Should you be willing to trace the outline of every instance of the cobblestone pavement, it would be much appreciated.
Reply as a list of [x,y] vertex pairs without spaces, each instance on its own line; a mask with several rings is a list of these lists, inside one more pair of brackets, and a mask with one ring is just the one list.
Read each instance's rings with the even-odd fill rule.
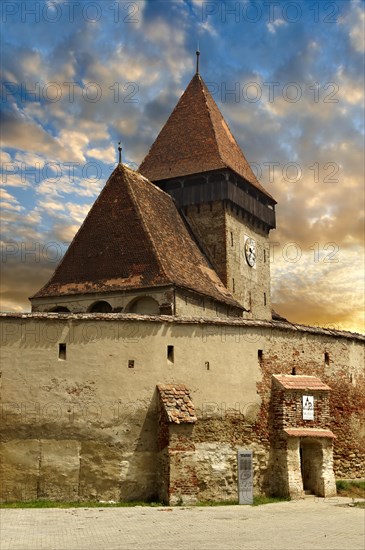
[[121,508],[33,509],[2,509],[0,514],[1,524],[1,550],[175,550],[185,549],[194,550],[260,550],[365,550],[365,510],[348,506],[350,499],[343,498],[321,499],[311,497],[303,500],[271,504],[257,507],[245,506],[153,508],[145,507]]

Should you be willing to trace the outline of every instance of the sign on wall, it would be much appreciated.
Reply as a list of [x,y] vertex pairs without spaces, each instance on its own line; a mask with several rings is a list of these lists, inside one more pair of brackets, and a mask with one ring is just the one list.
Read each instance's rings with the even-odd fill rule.
[[314,397],[312,396],[303,395],[303,419],[306,420],[314,420]]
[[239,504],[253,504],[253,461],[252,456],[253,452],[250,450],[242,450],[237,452],[238,487],[239,499]]

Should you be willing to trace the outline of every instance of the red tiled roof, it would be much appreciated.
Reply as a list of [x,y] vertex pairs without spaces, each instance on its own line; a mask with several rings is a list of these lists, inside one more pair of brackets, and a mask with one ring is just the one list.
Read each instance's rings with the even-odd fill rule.
[[258,181],[203,80],[199,74],[195,74],[184,93],[141,164],[138,170],[152,181],[156,182],[162,180],[225,168],[230,168],[274,201],[271,196]]
[[158,385],[157,388],[165,411],[169,422],[178,424],[183,423],[194,423],[198,420],[195,414],[195,408],[190,396],[190,392],[186,385],[180,384],[171,384],[169,385]]
[[332,389],[318,378],[313,376],[299,375],[273,375],[273,377],[282,387],[286,389],[303,390],[330,390]]
[[171,197],[138,173],[123,165],[118,165],[110,177],[73,240],[66,253],[50,280],[33,298],[52,296],[105,292],[173,285],[189,289],[235,307],[242,308],[226,288],[210,265],[189,233]]
[[283,430],[287,435],[297,437],[319,437],[336,438],[336,437],[331,430],[322,429],[316,428],[288,428]]

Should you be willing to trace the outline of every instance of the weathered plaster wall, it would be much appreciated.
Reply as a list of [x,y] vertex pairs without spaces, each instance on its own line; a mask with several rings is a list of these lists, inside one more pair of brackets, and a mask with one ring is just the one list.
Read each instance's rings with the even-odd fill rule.
[[[236,496],[236,449],[249,448],[254,450],[256,491],[267,490],[270,453],[270,428],[268,410],[270,399],[272,373],[290,373],[295,365],[299,374],[315,374],[331,386],[331,428],[338,437],[335,443],[335,468],[338,476],[359,477],[364,470],[364,414],[365,410],[363,342],[320,331],[309,333],[293,328],[287,330],[274,323],[179,321],[165,318],[131,317],[127,321],[122,315],[72,316],[1,316],[2,364],[1,392],[2,410],[2,496],[11,499],[46,497],[52,498],[149,499],[161,494],[164,481],[163,466],[166,462],[166,449],[159,442],[156,384],[184,383],[190,388],[198,419],[185,444],[191,447],[179,449],[170,465],[175,482],[174,498],[179,499],[180,483],[191,474],[190,481],[198,488],[194,499],[228,499]],[[59,343],[66,343],[66,360],[59,359]],[[167,357],[167,346],[174,346],[173,362]],[[330,365],[324,363],[324,350],[330,354]],[[179,478],[185,468],[187,473]]]
[[216,301],[207,296],[199,295],[188,290],[176,289],[175,300],[176,315],[189,317],[216,318],[238,317],[242,318],[242,310]]

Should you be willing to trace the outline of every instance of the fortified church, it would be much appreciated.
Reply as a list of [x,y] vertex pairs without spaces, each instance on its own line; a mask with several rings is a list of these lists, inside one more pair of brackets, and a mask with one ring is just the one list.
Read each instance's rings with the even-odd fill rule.
[[[37,499],[162,500],[170,504],[237,499],[237,486],[256,493],[298,497],[307,492],[323,497],[336,494],[335,478],[362,477],[365,467],[365,420],[364,337],[353,333],[295,325],[271,310],[269,233],[275,226],[275,200],[258,181],[200,75],[198,70],[136,172],[120,162],[112,173],[51,279],[31,298],[32,314],[1,314],[4,365],[2,383],[2,499],[9,500]],[[236,459],[244,453],[252,458],[253,478],[241,471]]]

